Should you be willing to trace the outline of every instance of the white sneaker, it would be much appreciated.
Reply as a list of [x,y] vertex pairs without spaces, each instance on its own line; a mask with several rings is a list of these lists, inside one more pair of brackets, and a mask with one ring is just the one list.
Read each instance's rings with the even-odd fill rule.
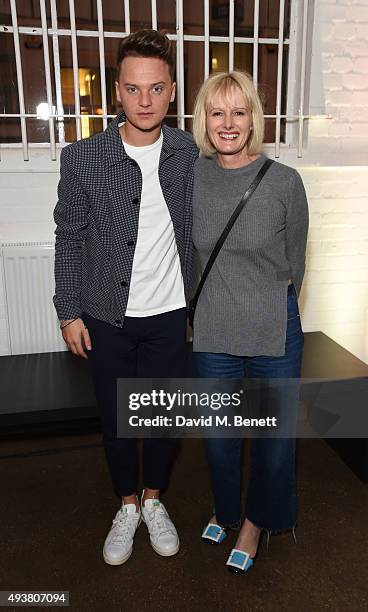
[[142,519],[146,524],[150,535],[150,539],[152,547],[159,555],[166,556],[170,556],[174,555],[178,552],[180,544],[177,532],[163,504],[157,499],[148,499],[141,505]]
[[133,541],[135,532],[141,521],[141,513],[137,512],[135,504],[127,504],[122,506],[116,515],[104,544],[103,551],[103,558],[106,563],[112,565],[120,565],[127,561],[131,555],[133,550]]

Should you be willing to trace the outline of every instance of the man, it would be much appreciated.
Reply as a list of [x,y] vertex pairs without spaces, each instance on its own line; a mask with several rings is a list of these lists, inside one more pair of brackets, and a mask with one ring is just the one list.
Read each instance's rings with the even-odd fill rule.
[[191,204],[193,181],[193,165],[198,153],[191,136],[184,132],[161,124],[175,95],[173,46],[166,36],[153,30],[141,30],[122,40],[118,51],[116,95],[124,110],[111,122],[105,132],[67,146],[61,154],[61,177],[58,190],[59,199],[54,212],[56,240],[55,268],[56,286],[54,302],[60,320],[64,340],[75,355],[90,359],[97,400],[100,410],[106,456],[115,491],[123,501],[104,544],[103,555],[107,564],[118,565],[127,561],[132,552],[134,534],[141,520],[146,523],[154,550],[160,555],[171,556],[179,550],[179,539],[175,528],[158,495],[167,485],[173,446],[173,440],[144,439],[143,444],[143,472],[144,488],[140,504],[137,496],[139,465],[136,440],[117,437],[117,403],[116,378],[183,376],[186,322],[186,299],[189,293],[191,269]]

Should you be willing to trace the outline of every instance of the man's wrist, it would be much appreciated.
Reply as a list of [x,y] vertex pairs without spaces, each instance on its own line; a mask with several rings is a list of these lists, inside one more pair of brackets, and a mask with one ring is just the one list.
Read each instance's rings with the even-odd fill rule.
[[76,318],[65,320],[61,320],[59,326],[61,330],[62,330],[69,325],[77,320],[80,317],[76,317]]

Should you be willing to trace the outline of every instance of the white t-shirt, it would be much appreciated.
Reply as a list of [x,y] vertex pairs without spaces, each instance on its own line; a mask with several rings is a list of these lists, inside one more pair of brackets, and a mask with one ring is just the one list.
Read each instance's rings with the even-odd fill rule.
[[134,255],[131,281],[126,312],[126,316],[137,317],[145,317],[175,310],[181,308],[186,305],[181,267],[171,217],[161,189],[158,172],[163,137],[162,132],[159,139],[151,145],[138,147],[123,143],[127,154],[138,163],[142,174],[142,189],[137,240]]

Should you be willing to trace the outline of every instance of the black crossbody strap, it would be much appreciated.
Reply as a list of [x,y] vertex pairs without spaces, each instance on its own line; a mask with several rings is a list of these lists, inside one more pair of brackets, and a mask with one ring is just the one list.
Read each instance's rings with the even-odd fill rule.
[[274,161],[271,159],[267,159],[264,163],[253,181],[241,199],[239,203],[229,219],[212,252],[206,265],[200,281],[194,296],[191,302],[194,308],[195,308],[204,284],[213,265],[223,245],[235,222],[249,199],[261,181],[263,177]]

